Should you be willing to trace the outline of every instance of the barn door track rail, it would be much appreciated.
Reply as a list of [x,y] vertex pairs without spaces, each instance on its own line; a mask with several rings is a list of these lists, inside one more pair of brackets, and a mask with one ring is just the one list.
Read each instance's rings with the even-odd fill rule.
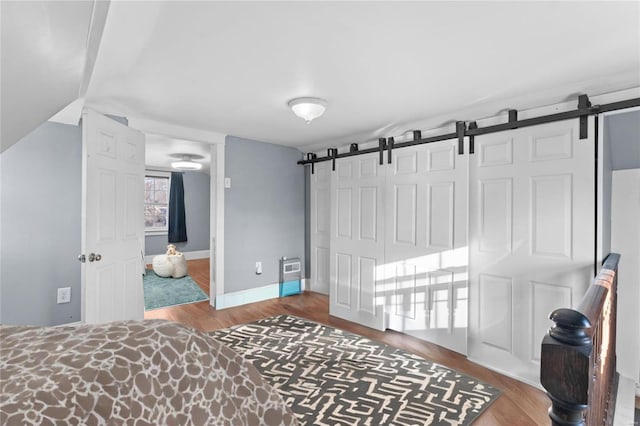
[[392,164],[392,151],[396,149],[454,139],[458,139],[458,155],[464,155],[464,137],[469,137],[469,154],[475,154],[475,136],[493,133],[576,118],[580,119],[580,126],[579,135],[580,139],[586,139],[588,135],[588,116],[618,110],[640,106],[640,97],[601,105],[592,105],[587,95],[579,95],[577,109],[569,111],[518,120],[518,110],[508,110],[508,121],[504,123],[482,127],[478,127],[477,122],[473,120],[468,123],[461,121],[456,121],[456,132],[423,138],[420,131],[413,131],[413,140],[396,143],[393,137],[385,138],[379,138],[377,147],[359,150],[358,144],[352,142],[348,152],[338,153],[338,148],[328,148],[327,156],[319,157],[314,153],[307,153],[305,158],[297,163],[302,165],[311,164],[311,173],[315,172],[314,164],[325,161],[332,161],[332,169],[335,170],[335,163],[336,159],[379,152],[379,165],[384,165],[384,154],[387,150],[387,163]]

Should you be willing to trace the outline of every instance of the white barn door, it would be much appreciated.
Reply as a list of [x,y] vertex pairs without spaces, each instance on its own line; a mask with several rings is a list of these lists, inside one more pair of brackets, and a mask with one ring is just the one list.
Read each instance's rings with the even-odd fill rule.
[[336,172],[331,172],[330,269],[330,314],[380,330],[385,330],[384,311],[384,233],[383,229],[384,209],[384,167],[379,165],[379,155],[375,153],[336,160]]
[[142,319],[144,312],[144,299],[142,283],[142,255],[144,232],[144,192],[145,154],[143,134],[91,110],[84,110],[83,115],[83,163],[82,234],[81,249],[86,259],[82,266],[82,321],[88,323],[99,323],[117,320]]
[[467,173],[468,155],[457,155],[457,139],[441,142],[394,150],[392,163],[389,167],[386,185],[385,240],[386,284],[392,296],[387,300],[386,310],[389,320],[388,327],[466,354],[467,306]]
[[331,212],[330,182],[331,164],[328,162],[323,162],[314,165],[314,172],[311,176],[310,189],[311,193],[310,206],[310,220],[311,224],[310,235],[311,268],[310,283],[310,290],[329,295],[330,254],[330,234]]
[[539,382],[540,342],[549,325],[548,314],[557,307],[576,307],[593,276],[594,250],[594,118],[589,118],[589,139],[580,140],[578,130],[579,121],[575,119],[476,137],[475,155],[470,156],[470,222],[469,341],[468,354],[470,359],[534,384]]

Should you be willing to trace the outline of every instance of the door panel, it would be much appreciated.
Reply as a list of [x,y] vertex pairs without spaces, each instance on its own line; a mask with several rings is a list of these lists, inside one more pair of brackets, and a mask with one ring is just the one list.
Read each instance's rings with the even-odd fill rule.
[[376,259],[364,257],[359,257],[358,261],[359,268],[358,275],[359,279],[358,286],[358,310],[373,316],[376,315],[376,290],[375,286],[376,280],[376,271],[377,263]]
[[479,287],[479,302],[481,309],[479,317],[481,337],[483,343],[508,352],[512,352],[512,336],[513,314],[512,310],[513,282],[511,277],[486,274],[480,274],[478,283]]
[[454,209],[455,199],[454,182],[442,182],[444,183],[431,184],[427,184],[428,196],[427,227],[427,247],[433,249],[442,249],[444,250],[453,248],[454,226],[454,222],[455,214]]
[[557,256],[571,258],[571,225],[572,217],[571,210],[572,174],[531,177],[531,197],[532,255],[545,256]]
[[336,172],[331,174],[331,198],[330,277],[331,286],[330,297],[330,314],[380,330],[384,330],[384,261],[383,202],[384,168],[378,164],[377,153],[336,160]]
[[393,152],[393,165],[386,181],[387,197],[385,230],[386,234],[385,247],[386,278],[394,292],[388,299],[387,311],[389,320],[388,327],[421,338],[462,353],[466,353],[466,325],[467,237],[466,233],[467,185],[467,157],[456,155],[457,139],[437,143],[399,149]]
[[[143,209],[144,189],[144,135],[94,111],[86,110],[83,114],[83,151],[82,250],[88,261],[82,265],[82,317],[84,322],[95,323],[128,319],[143,319],[144,303],[142,280],[142,252],[144,233]],[[100,254],[100,258],[91,262],[90,253]]]
[[[530,290],[532,305],[533,318],[541,319],[548,317],[549,313],[556,309],[559,306],[572,306],[572,291],[571,287],[534,281],[530,281]],[[541,343],[549,328],[545,321],[531,322],[533,339],[531,343],[532,353],[532,360],[540,362],[541,347]]]
[[314,164],[315,171],[311,176],[310,189],[311,193],[310,218],[311,222],[310,245],[312,256],[310,280],[310,290],[325,294],[329,294],[330,290],[330,258],[329,253],[331,217],[330,173],[330,164],[326,162]]
[[469,338],[469,358],[530,383],[538,383],[540,340],[550,325],[548,314],[556,308],[570,306],[580,299],[592,277],[594,248],[594,168],[593,121],[590,117],[589,140],[578,139],[578,120],[570,120],[475,137],[477,155],[470,156],[470,203]]

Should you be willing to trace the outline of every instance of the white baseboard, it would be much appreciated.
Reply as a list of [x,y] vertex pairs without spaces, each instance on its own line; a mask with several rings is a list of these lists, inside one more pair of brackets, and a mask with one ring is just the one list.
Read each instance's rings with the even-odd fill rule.
[[74,321],[76,322],[72,322],[63,324],[56,325],[52,327],[61,327],[74,326],[81,325],[84,323],[81,321]]
[[[210,250],[200,250],[198,251],[181,252],[184,254],[186,260],[206,259],[210,257]],[[144,260],[146,265],[152,264],[153,259],[157,254],[152,255],[145,255]],[[159,254],[164,254],[163,252]]]
[[279,283],[275,283],[260,287],[216,296],[215,301],[215,309],[223,309],[271,299],[279,297]]

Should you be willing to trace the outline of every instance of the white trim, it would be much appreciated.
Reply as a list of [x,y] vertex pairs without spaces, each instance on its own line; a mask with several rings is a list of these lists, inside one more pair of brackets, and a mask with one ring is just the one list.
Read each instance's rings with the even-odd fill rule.
[[184,255],[187,260],[205,259],[210,257],[210,250],[201,250],[197,251],[183,252]]
[[145,176],[154,177],[166,178],[170,179],[171,177],[171,171],[169,170],[166,171],[154,169],[145,169]]
[[[206,259],[210,257],[210,250],[201,250],[197,251],[182,252],[186,260]],[[163,253],[158,253],[160,254],[145,255],[144,259],[146,265],[152,264],[153,258],[158,255],[165,254]]]
[[215,307],[214,302],[217,296],[224,294],[224,267],[225,263],[224,252],[224,234],[225,190],[224,186],[225,170],[225,144],[218,144],[211,147],[211,184],[210,207],[211,257],[214,261],[210,264],[210,295],[211,305]]
[[265,286],[231,293],[217,295],[215,301],[215,308],[219,310],[222,309],[258,302],[275,298],[279,298],[279,283],[273,283]]
[[80,321],[77,321],[73,322],[61,324],[60,324],[52,326],[52,327],[57,328],[61,327],[74,326],[84,325],[84,322]]
[[153,236],[164,235],[168,235],[168,226],[167,228],[157,229],[145,229],[145,236]]

